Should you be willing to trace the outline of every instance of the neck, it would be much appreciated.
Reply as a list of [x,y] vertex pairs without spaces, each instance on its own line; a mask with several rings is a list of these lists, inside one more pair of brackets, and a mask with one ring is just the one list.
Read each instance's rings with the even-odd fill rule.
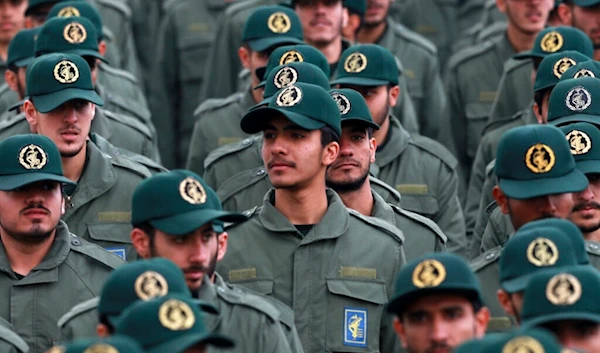
[[373,132],[373,136],[377,142],[377,146],[383,145],[386,141],[387,136],[390,128],[390,117],[389,114],[381,125],[380,123],[380,129]]
[[595,49],[594,52],[594,60],[599,61],[600,61],[600,49]]
[[521,31],[514,26],[509,23],[507,30],[507,37],[509,42],[512,47],[517,53],[529,50],[533,47],[534,43],[537,33],[533,34],[525,33]]
[[9,43],[1,42],[0,43],[0,57],[5,63],[7,59],[7,57],[8,47]]
[[51,236],[46,239],[41,243],[34,244],[24,243],[17,240],[6,234],[2,228],[0,228],[0,238],[4,246],[10,264],[13,271],[18,274],[24,276],[28,275],[31,270],[40,264],[49,251],[54,241],[56,233],[55,229]]
[[275,208],[279,211],[294,225],[301,225],[318,224],[326,212],[328,207],[328,202],[326,192],[325,184],[297,190],[283,189],[275,189]]
[[387,27],[387,21],[382,21],[381,23],[374,26],[362,26],[359,30],[357,36],[357,41],[360,43],[376,43],[381,37],[385,31]]
[[589,233],[584,233],[584,239],[588,241],[600,242],[600,229],[598,229],[594,231]]
[[373,211],[374,203],[373,197],[371,191],[369,179],[367,178],[363,184],[359,189],[353,191],[341,192],[337,192],[346,207],[354,210],[365,216],[371,216]]
[[340,37],[327,44],[321,45],[318,43],[309,43],[307,40],[307,44],[312,45],[322,52],[327,59],[328,63],[331,64],[336,63],[339,59],[341,55],[342,49],[342,41]]
[[65,177],[74,182],[78,182],[84,170],[87,153],[87,146],[84,146],[80,152],[76,155],[72,157],[62,157],[62,162],[63,170]]

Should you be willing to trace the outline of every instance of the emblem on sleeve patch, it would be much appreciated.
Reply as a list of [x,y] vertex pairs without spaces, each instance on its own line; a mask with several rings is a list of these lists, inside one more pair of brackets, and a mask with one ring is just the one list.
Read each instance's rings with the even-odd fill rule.
[[575,73],[573,78],[590,77],[596,78],[594,77],[596,77],[594,73],[591,71],[587,69],[581,69]]
[[345,320],[344,323],[344,345],[356,347],[367,347],[367,310],[360,308],[352,308],[346,307],[344,313]]
[[106,248],[104,249],[119,257],[126,261],[126,253],[124,248],[118,247],[114,247],[110,248]]
[[279,61],[279,65],[282,65],[287,64],[291,62],[304,62],[304,58],[302,54],[299,52],[295,50],[291,50],[289,51],[288,51],[282,55]]
[[347,58],[344,63],[344,70],[349,73],[359,73],[363,71],[367,66],[367,59],[365,55],[356,51],[355,53],[350,54]]
[[570,150],[573,155],[580,155],[588,153],[590,151],[592,146],[592,142],[589,136],[585,132],[577,130],[571,130],[566,136],[567,141],[568,141],[570,146]]
[[546,173],[551,171],[556,161],[555,155],[552,149],[548,146],[544,144],[536,144],[528,149],[526,153],[525,160],[526,165],[528,169],[535,173]]
[[576,65],[576,61],[568,57],[564,57],[559,60],[554,64],[553,69],[553,73],[556,77],[560,79],[565,72],[571,67]]
[[582,292],[581,284],[575,276],[565,273],[554,275],[548,283],[546,287],[546,298],[553,304],[559,306],[565,306],[574,304],[580,299]]
[[25,169],[30,170],[37,170],[42,169],[46,165],[47,161],[47,155],[45,151],[40,147],[36,145],[31,144],[22,148],[19,153],[19,162]]
[[536,266],[540,267],[551,266],[555,264],[559,258],[559,251],[557,247],[554,242],[549,239],[545,238],[537,238],[528,245],[527,252],[527,258],[529,262]]
[[553,53],[558,51],[563,46],[564,40],[561,34],[555,31],[553,31],[546,34],[542,39],[540,43],[540,47],[544,52]]
[[592,101],[591,95],[584,87],[578,86],[568,91],[565,101],[566,106],[572,111],[580,111],[584,110],[589,107]]
[[267,24],[269,29],[274,33],[286,33],[290,30],[291,26],[291,21],[289,17],[285,13],[281,12],[276,12],[271,15],[268,19]]

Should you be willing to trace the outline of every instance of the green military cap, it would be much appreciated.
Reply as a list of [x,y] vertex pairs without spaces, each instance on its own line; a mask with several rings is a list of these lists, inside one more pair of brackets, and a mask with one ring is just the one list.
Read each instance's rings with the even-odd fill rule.
[[587,122],[595,124],[600,124],[600,79],[589,77],[583,77],[575,79],[568,79],[562,80],[555,86],[550,95],[548,109],[548,123],[557,126],[575,122]]
[[464,342],[453,350],[453,353],[485,353],[482,349],[484,344],[484,339],[474,339]]
[[37,9],[39,7],[42,5],[57,3],[65,0],[28,0],[28,6],[25,12],[25,16],[29,16],[33,14]]
[[439,293],[455,293],[464,295],[471,301],[484,304],[479,281],[464,259],[452,253],[429,253],[408,263],[400,269],[395,282],[395,290],[386,308],[389,313],[401,314],[412,301],[424,295]]
[[358,15],[362,18],[365,14],[367,6],[367,1],[365,0],[343,0],[343,6],[347,8],[350,13],[353,13]]
[[72,185],[76,184],[65,177],[64,178],[62,163],[59,151],[55,144],[47,137],[42,135],[27,134],[25,135],[15,135],[8,138],[0,143],[0,157],[2,168],[0,168],[0,190],[7,191],[16,189],[35,182],[49,180]]
[[392,53],[384,47],[374,44],[362,44],[349,47],[343,52],[338,64],[337,73],[337,78],[330,84],[346,84],[364,86],[378,86],[391,84],[398,85],[399,70],[395,59]]
[[594,6],[598,4],[600,4],[600,0],[572,0],[572,3],[577,6],[584,7],[589,7]]
[[25,29],[18,32],[10,42],[7,55],[7,61],[6,63],[9,68],[13,66],[18,68],[29,66],[33,61],[35,57],[34,53],[35,39],[39,31],[38,27],[33,29]]
[[224,348],[229,348],[234,346],[233,340],[224,335],[208,331],[204,325],[202,313],[191,299],[171,294],[148,301],[138,301],[125,310],[116,322],[116,333],[130,337],[137,341],[147,353],[161,353],[165,352],[176,353],[183,353],[188,349],[199,344]]
[[274,46],[286,44],[299,44],[303,43],[303,34],[301,22],[296,13],[290,8],[283,6],[260,6],[254,10],[245,23],[242,36],[242,41],[248,44],[253,51],[262,52]]
[[287,45],[276,48],[270,55],[266,66],[256,69],[257,77],[261,78],[262,82],[254,88],[259,88],[264,86],[266,82],[266,77],[275,67],[293,62],[305,62],[313,64],[320,68],[328,78],[330,75],[330,67],[327,59],[322,52],[312,46],[305,44],[300,44],[296,45]]
[[223,222],[239,222],[247,219],[244,215],[223,211],[218,197],[199,175],[187,170],[173,170],[168,172],[158,173],[140,183],[136,188],[132,197],[132,223],[133,227],[146,223],[161,231],[171,235],[179,235],[186,234],[206,224],[212,224],[215,231],[221,233]]
[[543,58],[549,54],[561,51],[571,50],[580,52],[590,58],[593,58],[594,50],[592,42],[584,32],[574,27],[562,26],[556,27],[548,27],[538,33],[535,40],[534,45],[532,49],[515,55],[515,59]]
[[35,48],[35,55],[38,56],[46,54],[59,52],[63,53],[76,54],[82,56],[89,56],[106,61],[98,51],[98,44],[96,30],[94,26],[88,19],[81,17],[55,17],[48,20],[41,28],[36,41]]
[[59,53],[49,54],[38,57],[28,68],[26,76],[26,95],[34,104],[37,110],[42,113],[50,112],[66,102],[77,99],[85,100],[98,105],[104,105],[103,101],[95,91],[92,82],[90,67],[84,59],[79,55]]
[[536,273],[543,269],[551,267],[560,267],[574,265],[578,265],[573,245],[569,238],[572,235],[562,231],[562,229],[554,227],[537,227],[524,230],[519,230],[512,236],[509,239],[501,253],[499,262],[500,272],[500,287],[509,293],[520,292],[524,290],[529,279]]
[[363,96],[357,91],[350,89],[331,89],[329,92],[337,104],[340,111],[342,124],[345,122],[353,122],[362,124],[377,130],[380,128],[373,120],[368,106]]
[[600,173],[600,130],[595,126],[589,123],[582,122],[563,126],[562,125],[561,129],[565,135],[576,163],[576,168],[584,174],[593,173]]
[[591,266],[573,266],[566,268],[558,268],[540,272],[531,278],[525,290],[521,319],[523,327],[528,327],[540,325],[555,321],[568,320],[586,320],[600,323],[600,301],[596,298],[600,290],[600,274],[597,269]]
[[575,192],[579,192],[587,187],[588,183],[585,175],[576,169],[574,159],[570,152],[569,146],[561,130],[553,126],[536,124],[513,128],[503,134],[498,144],[496,160],[494,170],[499,180],[499,185],[502,190],[509,198],[520,199],[527,199],[547,195]]
[[86,1],[63,1],[65,2],[60,2],[53,6],[48,15],[48,18],[61,17],[65,18],[72,17],[82,17],[88,19],[94,26],[96,30],[97,40],[101,40],[103,36],[103,25],[101,16],[96,8]]
[[128,337],[120,335],[115,335],[104,338],[97,338],[79,339],[60,346],[55,346],[45,353],[144,353],[140,345],[134,340]]
[[578,64],[577,63],[590,60],[588,57],[576,51],[564,51],[547,55],[541,62],[538,68],[534,85],[534,91],[536,92],[554,87],[559,81],[565,72],[570,68]]
[[561,345],[553,334],[547,330],[539,328],[520,328],[515,331],[501,334],[490,340],[484,340],[481,352],[490,353],[518,353],[522,352],[539,353],[561,353],[563,349]]
[[560,80],[563,80],[573,78],[589,77],[593,77],[600,78],[600,62],[592,60],[583,61],[578,63],[574,66],[570,67],[563,75]]
[[316,130],[328,126],[339,135],[341,135],[341,129],[340,114],[337,105],[325,89],[319,86],[306,83],[298,82],[281,89],[273,96],[268,105],[252,110],[245,114],[241,121],[241,129],[248,134],[253,134],[263,131],[273,115],[283,114],[291,121],[301,127],[308,130]]
[[557,228],[561,230],[564,234],[568,234],[579,265],[588,265],[590,262],[589,257],[587,253],[585,241],[581,230],[573,223],[567,220],[556,218],[548,218],[529,222],[522,226],[519,230],[522,231],[544,227]]

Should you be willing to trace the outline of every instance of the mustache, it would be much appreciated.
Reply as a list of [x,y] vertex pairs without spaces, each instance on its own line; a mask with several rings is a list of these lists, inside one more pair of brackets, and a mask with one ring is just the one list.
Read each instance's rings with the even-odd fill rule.
[[209,268],[201,265],[192,265],[184,269],[183,270],[184,273],[197,272],[204,272],[204,273],[208,272]]
[[277,158],[276,158],[268,162],[267,167],[268,169],[272,168],[275,164],[281,164],[295,168],[296,166],[297,165],[293,162],[284,160],[285,159]]
[[311,20],[309,23],[310,26],[313,26],[317,24],[317,22],[324,22],[328,25],[332,25],[333,23],[327,18],[323,16],[319,16]]
[[338,158],[332,165],[331,167],[334,168],[336,168],[344,164],[352,164],[358,166],[360,166],[360,162],[358,160],[351,158],[341,158],[343,159]]
[[590,208],[600,210],[600,204],[596,203],[597,202],[589,201],[591,202],[580,203],[574,206],[572,211],[574,212],[581,211],[587,208]]
[[41,204],[37,204],[33,205],[30,205],[26,207],[21,210],[21,213],[24,213],[28,211],[29,210],[35,209],[39,209],[43,210],[48,213],[50,213],[50,210],[45,207]]
[[76,131],[77,133],[81,133],[81,128],[77,127],[78,126],[73,125],[60,130],[59,133],[62,133],[66,131]]
[[452,347],[444,343],[433,343],[432,346],[427,349],[427,351],[428,353],[432,352],[437,349],[445,349],[449,351],[452,351],[453,349]]

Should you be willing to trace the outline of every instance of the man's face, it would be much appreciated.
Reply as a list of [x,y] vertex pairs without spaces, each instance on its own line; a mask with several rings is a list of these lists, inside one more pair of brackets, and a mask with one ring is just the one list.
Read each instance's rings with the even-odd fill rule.
[[340,138],[340,151],[336,160],[327,170],[327,185],[335,190],[339,192],[348,191],[354,191],[358,189],[363,185],[369,174],[369,167],[375,160],[376,143],[374,138],[369,138],[368,133],[368,129],[364,125],[351,122],[349,122],[342,125],[342,134]]
[[343,8],[341,0],[298,0],[295,4],[295,10],[301,22],[305,41],[310,44],[316,47],[323,47],[341,39],[341,35],[347,13],[347,9]]
[[366,86],[344,85],[340,85],[340,88],[349,88],[358,91],[364,98],[368,106],[373,119],[376,124],[382,125],[388,116],[391,105],[390,91],[387,86]]
[[[46,21],[49,13],[51,9],[58,1],[56,1],[51,3],[43,4],[36,6],[35,11],[25,18],[26,24],[26,28],[30,29],[39,27],[43,25]],[[23,9],[23,14],[25,11]]]
[[260,52],[256,52],[245,46],[241,46],[238,51],[238,55],[243,67],[247,69],[251,72],[252,82],[253,86],[257,85],[261,80],[263,78],[257,78],[255,70],[258,68],[266,66],[268,61],[269,56],[272,51],[271,50]]
[[501,305],[506,313],[513,316],[519,320],[522,311],[524,295],[523,291],[520,292],[510,293],[507,292],[502,289],[498,289],[498,301]]
[[26,85],[26,68],[16,68],[16,71],[12,71],[15,69],[9,69],[5,71],[5,80],[10,89],[17,93],[19,100],[23,99],[25,96],[26,89],[25,83]]
[[0,0],[0,42],[7,45],[15,35],[19,31],[25,27],[25,18],[24,14],[27,7],[27,0]]
[[554,4],[554,0],[498,0],[497,3],[501,12],[506,13],[509,23],[522,33],[533,35],[540,31],[545,27],[549,14],[552,9]]
[[63,198],[60,183],[52,181],[41,181],[35,183],[29,184],[17,189],[10,191],[0,191],[0,232],[3,236],[7,236],[21,243],[37,244],[47,239],[55,229],[61,217],[63,208]]
[[386,20],[392,0],[367,0],[367,9],[365,15],[363,19],[363,25],[368,28],[370,27],[374,27],[386,21]]
[[586,174],[589,184],[587,188],[581,192],[576,194],[575,204],[569,219],[579,227],[584,234],[593,232],[600,229],[600,174]]
[[600,353],[600,324],[594,322],[583,320],[563,320],[544,325],[548,329],[553,332],[562,345],[566,348],[580,350],[589,353]]
[[600,4],[589,7],[572,6],[572,26],[581,30],[588,35],[596,49],[600,48]]
[[483,308],[477,313],[475,313],[471,302],[463,296],[443,294],[431,294],[415,300],[403,314],[401,318],[395,320],[394,325],[404,347],[411,353],[450,353],[455,348],[464,342],[484,335],[489,317],[487,309]]

